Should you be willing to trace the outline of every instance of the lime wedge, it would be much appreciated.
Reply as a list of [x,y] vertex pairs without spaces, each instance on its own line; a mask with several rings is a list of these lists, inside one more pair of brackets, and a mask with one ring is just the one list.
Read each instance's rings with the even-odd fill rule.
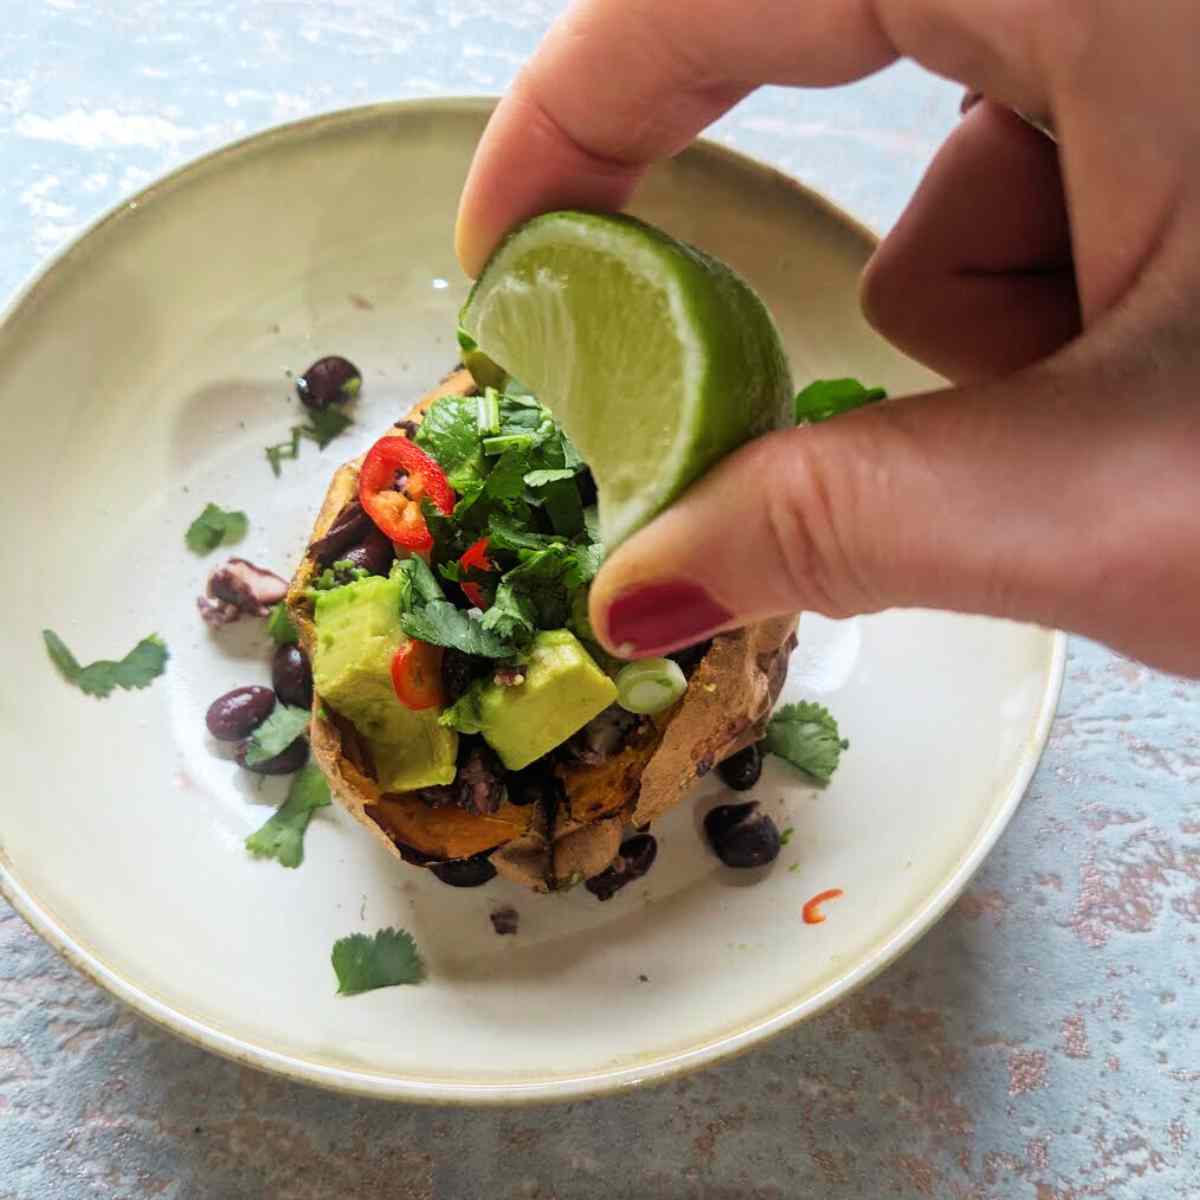
[[597,482],[601,537],[610,551],[669,504],[722,457],[755,436],[790,424],[792,390],[789,369],[772,318],[752,289],[724,264],[652,227],[629,217],[566,211],[536,217],[508,236],[487,264],[462,310],[460,325],[482,354],[527,386],[555,415],[590,467]]

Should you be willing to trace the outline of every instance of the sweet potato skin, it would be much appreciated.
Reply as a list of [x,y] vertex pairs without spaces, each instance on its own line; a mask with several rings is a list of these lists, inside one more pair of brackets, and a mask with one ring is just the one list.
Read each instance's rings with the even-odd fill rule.
[[[557,769],[565,797],[555,813],[507,804],[497,813],[483,818],[457,810],[427,808],[415,795],[380,795],[365,748],[349,725],[314,695],[311,728],[312,753],[338,802],[397,858],[420,865],[488,852],[500,875],[540,893],[601,873],[616,857],[625,825],[646,826],[680,801],[697,779],[724,758],[758,738],[782,686],[795,637],[796,617],[790,615],[717,637],[692,676],[685,696],[674,708],[650,721],[618,755],[602,764]],[[318,567],[306,553],[292,580],[286,603],[306,654],[313,655],[315,638],[311,604],[305,594]],[[335,471],[308,543],[322,538],[356,492],[361,457]],[[417,422],[437,397],[470,394],[476,389],[468,372],[458,368],[419,401],[405,419]],[[399,423],[388,433],[405,435]]]

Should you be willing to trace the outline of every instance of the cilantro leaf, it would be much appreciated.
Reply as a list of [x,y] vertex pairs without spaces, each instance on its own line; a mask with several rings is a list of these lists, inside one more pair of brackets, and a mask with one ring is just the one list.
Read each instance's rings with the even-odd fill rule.
[[260,828],[245,839],[245,849],[255,857],[275,858],[284,868],[296,868],[302,863],[304,855],[303,839],[314,810],[331,805],[330,787],[318,767],[310,763],[293,778],[286,800]]
[[164,642],[155,634],[143,639],[121,661],[99,660],[83,667],[54,631],[43,630],[43,637],[49,656],[65,679],[93,697],[106,698],[116,686],[128,690],[144,688],[164,672],[169,653]]
[[848,748],[850,742],[840,737],[837,722],[824,706],[811,702],[783,705],[768,722],[764,749],[781,757],[820,782],[828,782],[838,765],[842,751]]
[[402,929],[388,928],[378,931],[373,937],[359,933],[339,939],[334,945],[330,959],[338,982],[338,995],[351,995],[389,986],[420,984],[426,976],[425,967],[412,936]]
[[272,759],[281,753],[308,730],[310,715],[308,710],[280,703],[250,737],[245,756],[246,766],[254,766]]
[[185,543],[196,554],[205,554],[222,544],[231,544],[241,539],[248,530],[248,518],[244,512],[225,510],[213,503],[208,503],[201,513],[191,524],[185,533]]
[[409,636],[434,645],[455,648],[469,655],[496,659],[512,657],[517,648],[506,639],[446,600],[437,600],[414,609],[401,617],[401,628]]
[[266,621],[266,630],[276,644],[281,645],[293,644],[299,641],[299,634],[288,613],[285,602],[279,602],[272,607]]
[[[586,532],[583,509],[578,487],[572,478],[554,480],[537,490],[542,501],[543,507],[555,532],[570,538]],[[551,474],[554,472],[543,472],[540,474]],[[537,475],[538,471],[530,474]]]
[[427,564],[419,556],[397,561],[393,568],[393,573],[401,578],[400,603],[402,611],[409,611],[413,608],[444,599],[443,590]]
[[272,445],[265,448],[265,453],[274,475],[278,478],[281,474],[282,462],[285,458],[293,460],[298,459],[300,439],[299,426],[292,428],[290,440]]
[[529,471],[524,477],[524,482],[528,487],[537,488],[552,483],[563,480],[573,479],[577,472],[574,468],[567,468],[548,468]]
[[840,414],[887,398],[887,392],[882,388],[867,388],[857,380],[852,378],[815,381],[796,395],[794,402],[794,414],[797,425],[818,423]]
[[472,490],[482,484],[485,474],[478,422],[477,397],[445,396],[437,399],[425,413],[414,439],[417,444],[439,463],[453,488],[461,493]]
[[310,410],[308,424],[297,427],[300,435],[316,442],[319,449],[323,449],[353,423],[352,418],[341,408],[331,405],[325,408]]

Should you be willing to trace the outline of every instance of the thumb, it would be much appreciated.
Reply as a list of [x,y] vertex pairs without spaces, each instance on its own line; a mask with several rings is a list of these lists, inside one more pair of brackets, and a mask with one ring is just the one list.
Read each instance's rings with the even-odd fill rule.
[[591,622],[610,650],[625,657],[664,654],[722,631],[775,615],[809,609],[835,618],[899,606],[922,606],[1010,617],[1087,632],[1152,660],[1177,655],[1181,637],[1197,632],[1191,606],[1147,615],[1147,603],[1170,607],[1200,586],[1200,494],[1194,465],[1200,430],[1196,406],[1166,402],[1146,409],[1146,391],[1126,385],[1143,403],[1113,398],[1113,374],[1101,390],[1096,380],[1062,373],[1062,357],[993,384],[917,396],[759,439],[727,459],[609,558],[591,589]]

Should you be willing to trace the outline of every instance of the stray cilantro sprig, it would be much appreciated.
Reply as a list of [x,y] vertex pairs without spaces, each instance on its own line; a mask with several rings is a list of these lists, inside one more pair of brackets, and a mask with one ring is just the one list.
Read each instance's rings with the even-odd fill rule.
[[43,639],[50,657],[64,678],[88,695],[99,698],[106,698],[116,686],[127,690],[144,688],[164,672],[169,653],[165,643],[155,633],[143,639],[121,661],[99,660],[83,667],[58,635],[48,629],[43,631]]
[[189,549],[198,554],[205,554],[223,544],[233,544],[244,536],[248,528],[248,518],[244,512],[223,509],[214,503],[208,503],[200,514],[191,524],[185,533],[185,541]]
[[254,857],[273,858],[286,868],[296,868],[302,863],[304,855],[304,835],[314,810],[331,805],[329,785],[318,767],[310,763],[294,777],[286,800],[262,826],[245,840],[245,848]]
[[308,730],[310,713],[303,708],[279,704],[251,736],[245,754],[245,764],[250,767],[266,762],[280,754]]
[[837,769],[842,751],[849,747],[849,742],[840,736],[837,722],[825,707],[812,701],[783,705],[769,720],[764,745],[766,750],[779,756],[821,783],[827,783]]
[[279,602],[272,607],[266,621],[266,631],[277,645],[286,645],[298,642],[300,634],[291,620],[285,602]]
[[275,477],[281,476],[283,460],[297,460],[302,439],[306,438],[315,442],[321,450],[353,423],[352,418],[340,408],[330,407],[310,411],[308,423],[291,427],[289,440],[266,447],[265,453]]
[[353,995],[384,987],[420,984],[426,976],[425,966],[412,936],[402,929],[386,928],[371,936],[359,933],[339,939],[332,948],[331,961],[338,983],[338,995]]
[[814,381],[795,396],[794,403],[794,416],[797,424],[814,424],[852,410],[888,398],[884,388],[867,388],[855,378],[838,379]]

